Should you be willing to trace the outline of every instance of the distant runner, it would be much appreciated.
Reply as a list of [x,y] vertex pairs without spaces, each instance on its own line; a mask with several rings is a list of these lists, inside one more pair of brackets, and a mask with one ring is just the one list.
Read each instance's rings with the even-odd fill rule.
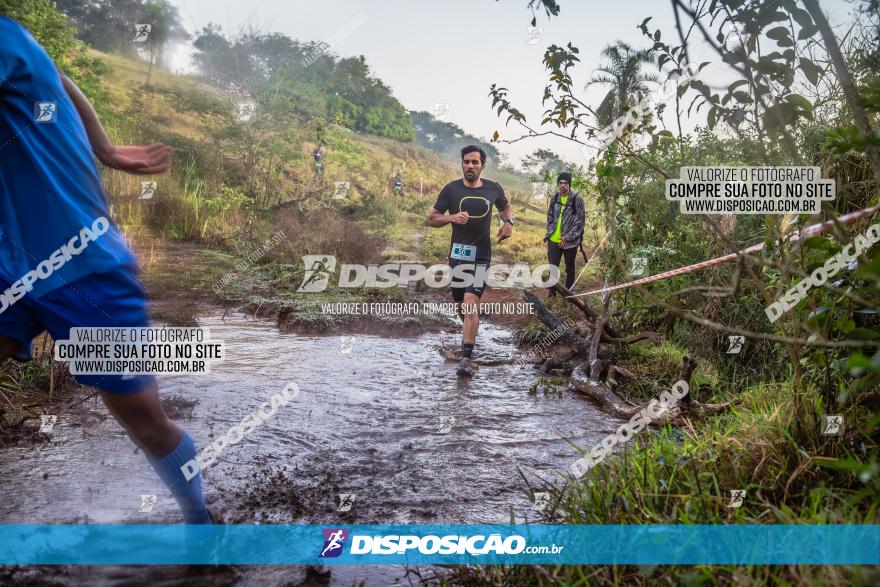
[[[141,175],[161,173],[170,167],[171,148],[161,144],[146,146],[113,146],[90,103],[73,82],[59,70],[45,50],[23,26],[4,16],[0,18],[0,160],[0,361],[12,357],[22,362],[32,359],[32,340],[46,329],[55,340],[68,339],[70,327],[149,327],[146,295],[137,275],[137,262],[111,218],[94,156],[110,167]],[[199,473],[187,482],[181,467],[196,456],[196,447],[190,436],[163,413],[154,376],[76,375],[77,382],[97,388],[104,403],[140,448],[178,503],[187,524],[211,524],[216,520],[206,507]],[[84,237],[84,228],[102,226],[101,238]],[[67,247],[65,256],[56,254],[62,244]]]
[[394,176],[393,184],[396,195],[400,195],[402,192],[403,183],[402,174],[399,169]]
[[457,372],[459,376],[469,377],[474,375],[470,364],[479,324],[477,306],[484,289],[486,273],[491,261],[491,222],[493,205],[500,211],[503,223],[497,237],[498,242],[510,237],[514,221],[512,209],[501,185],[493,181],[479,178],[486,164],[486,153],[477,146],[471,145],[461,149],[463,178],[449,183],[441,191],[430,213],[428,225],[437,228],[452,224],[449,264],[451,268],[461,265],[467,266],[469,275],[474,277],[473,284],[465,286],[461,281],[453,280],[451,288],[457,312],[463,323],[462,336],[462,355]]
[[[548,259],[551,264],[559,266],[564,256],[565,262],[566,279],[565,284],[566,289],[571,290],[575,280],[575,265],[577,252],[583,239],[585,214],[585,209],[583,200],[576,191],[571,190],[571,173],[563,172],[559,174],[557,182],[558,190],[552,198],[548,207],[546,233],[543,240],[548,244]],[[555,295],[555,290],[551,289],[550,296]]]
[[316,173],[323,173],[323,159],[325,152],[323,145],[320,145],[312,151],[312,155],[314,162]]

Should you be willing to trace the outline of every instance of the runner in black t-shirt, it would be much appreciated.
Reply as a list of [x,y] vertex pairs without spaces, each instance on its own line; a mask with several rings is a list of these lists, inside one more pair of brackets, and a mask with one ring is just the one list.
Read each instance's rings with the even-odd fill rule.
[[[439,227],[453,223],[449,260],[451,269],[459,265],[469,265],[472,276],[478,265],[487,270],[491,260],[491,222],[493,205],[498,208],[503,219],[502,227],[497,236],[499,242],[511,236],[513,223],[512,209],[500,184],[480,178],[486,159],[485,151],[471,144],[461,150],[463,178],[449,183],[441,191],[427,221],[431,227]],[[470,362],[479,325],[477,305],[484,289],[485,271],[476,271],[474,283],[469,286],[456,285],[455,279],[451,287],[457,311],[463,322],[462,355],[458,370],[459,376],[473,376],[473,371]]]

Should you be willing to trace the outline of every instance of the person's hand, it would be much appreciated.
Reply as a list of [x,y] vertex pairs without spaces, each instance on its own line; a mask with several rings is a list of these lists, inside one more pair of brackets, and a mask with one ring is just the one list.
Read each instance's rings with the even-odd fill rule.
[[565,238],[563,237],[562,237],[559,244],[559,248],[563,248],[564,249],[567,245],[568,244]]
[[468,222],[469,215],[467,211],[462,211],[451,216],[452,223],[462,225]]
[[155,143],[147,146],[113,146],[106,151],[98,154],[100,161],[109,167],[133,174],[140,175],[147,175],[161,173],[167,170],[170,166],[172,150],[170,146],[160,143]]
[[502,226],[498,233],[497,242],[500,242],[508,238],[512,235],[512,229],[513,229],[512,225],[506,222],[503,222]]

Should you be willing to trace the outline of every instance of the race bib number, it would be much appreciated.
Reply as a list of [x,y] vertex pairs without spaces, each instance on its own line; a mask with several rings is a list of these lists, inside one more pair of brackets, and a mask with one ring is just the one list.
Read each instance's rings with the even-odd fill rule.
[[450,258],[458,260],[473,261],[476,259],[476,246],[453,243],[450,255]]

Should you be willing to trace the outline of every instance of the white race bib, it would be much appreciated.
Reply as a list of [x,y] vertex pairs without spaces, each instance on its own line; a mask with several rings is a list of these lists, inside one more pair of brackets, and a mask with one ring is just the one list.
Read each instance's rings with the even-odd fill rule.
[[475,261],[476,257],[476,246],[454,243],[453,243],[450,254],[450,258],[458,260],[471,261]]

